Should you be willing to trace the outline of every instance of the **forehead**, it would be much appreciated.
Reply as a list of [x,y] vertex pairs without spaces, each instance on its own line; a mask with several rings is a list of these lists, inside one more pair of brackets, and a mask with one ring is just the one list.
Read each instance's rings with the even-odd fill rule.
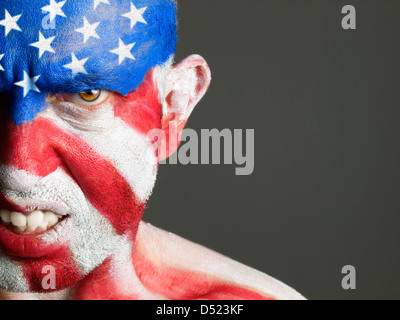
[[[168,0],[49,0],[1,0],[0,5],[0,91],[18,91],[26,98],[33,99],[34,93],[59,92],[78,92],[92,88],[112,90],[125,95],[136,88],[142,81],[148,70],[167,61],[174,52],[176,43],[176,6],[174,1]],[[17,84],[26,79],[31,86],[27,93]]]

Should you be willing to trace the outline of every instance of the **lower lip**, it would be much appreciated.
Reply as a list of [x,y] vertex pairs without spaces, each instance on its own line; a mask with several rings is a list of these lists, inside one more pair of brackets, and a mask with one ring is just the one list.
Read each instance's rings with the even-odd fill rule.
[[18,257],[27,258],[37,258],[49,255],[50,254],[59,248],[62,244],[61,242],[51,243],[45,242],[39,238],[44,234],[36,235],[19,235],[7,229],[4,225],[0,224],[0,248],[5,254]]

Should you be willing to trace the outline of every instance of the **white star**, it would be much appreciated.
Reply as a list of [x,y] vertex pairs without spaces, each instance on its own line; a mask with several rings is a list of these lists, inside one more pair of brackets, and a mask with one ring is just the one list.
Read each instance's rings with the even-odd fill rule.
[[94,8],[95,10],[100,3],[110,4],[108,0],[94,0]]
[[39,41],[34,43],[30,44],[30,46],[33,46],[39,49],[39,58],[47,51],[53,53],[55,53],[54,49],[51,46],[51,44],[55,37],[50,37],[46,39],[40,31],[39,32]]
[[62,12],[62,7],[63,7],[66,1],[66,0],[57,3],[55,0],[50,0],[50,4],[43,7],[42,6],[42,11],[49,12],[50,14],[50,21],[52,21],[57,15],[59,16],[66,17],[63,11]]
[[131,51],[133,47],[136,43],[133,43],[126,45],[124,43],[120,38],[119,40],[119,47],[115,49],[110,51],[110,52],[118,55],[119,57],[119,64],[121,64],[124,60],[126,58],[130,59],[135,60],[134,56],[132,55]]
[[[0,71],[4,71],[4,69],[2,65],[0,63]],[[0,62],[4,56],[4,54],[1,54],[0,57]]]
[[5,28],[5,35],[7,36],[10,31],[13,30],[22,31],[18,25],[17,22],[21,16],[22,15],[17,15],[13,17],[11,16],[7,10],[5,10],[5,19],[0,21],[0,25],[3,25]]
[[73,52],[72,55],[72,61],[70,64],[64,65],[64,67],[72,70],[73,77],[79,73],[87,74],[88,73],[85,69],[84,66],[88,58],[82,59],[83,60],[78,60],[74,54]]
[[36,85],[35,83],[36,83],[40,76],[41,75],[32,78],[31,79],[26,71],[24,71],[24,80],[21,81],[13,84],[22,87],[24,90],[24,98],[31,90],[33,91],[40,92],[40,91]]
[[84,17],[84,26],[81,28],[74,30],[81,33],[84,35],[84,43],[91,37],[97,38],[100,39],[100,38],[96,32],[96,29],[100,22],[95,23],[91,24],[87,21],[86,17]]
[[131,11],[127,13],[122,15],[122,16],[127,18],[130,19],[131,23],[131,28],[132,28],[139,22],[147,24],[146,20],[144,20],[143,15],[147,8],[148,7],[140,8],[142,9],[137,9],[133,3],[131,1]]

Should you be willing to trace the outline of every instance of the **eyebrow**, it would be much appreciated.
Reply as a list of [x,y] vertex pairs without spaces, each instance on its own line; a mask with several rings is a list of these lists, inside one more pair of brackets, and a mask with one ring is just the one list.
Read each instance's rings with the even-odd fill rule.
[[[109,70],[106,70],[109,72],[102,72],[83,74],[79,74],[72,78],[69,76],[61,76],[57,77],[57,75],[51,73],[48,75],[42,73],[42,79],[45,81],[41,83],[41,87],[44,91],[52,93],[77,93],[91,89],[101,89],[119,92],[116,89],[116,85],[119,80],[116,73]],[[64,75],[68,75],[65,72]]]

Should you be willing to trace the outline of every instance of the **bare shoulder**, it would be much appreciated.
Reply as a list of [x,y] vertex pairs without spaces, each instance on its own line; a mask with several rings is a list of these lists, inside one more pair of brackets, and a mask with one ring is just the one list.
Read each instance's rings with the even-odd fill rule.
[[[246,299],[256,299],[260,298],[286,300],[301,300],[305,298],[293,289],[279,281],[263,273],[242,264],[204,247],[153,226],[147,223],[142,222],[137,233],[136,248],[142,259],[146,261],[146,267],[142,266],[142,271],[138,270],[144,281],[148,281],[150,286],[159,287],[143,273],[151,272],[152,278],[159,277],[165,281],[164,286],[168,287],[167,294],[171,298],[194,298],[227,299],[241,298]],[[182,297],[176,293],[184,293]]]

